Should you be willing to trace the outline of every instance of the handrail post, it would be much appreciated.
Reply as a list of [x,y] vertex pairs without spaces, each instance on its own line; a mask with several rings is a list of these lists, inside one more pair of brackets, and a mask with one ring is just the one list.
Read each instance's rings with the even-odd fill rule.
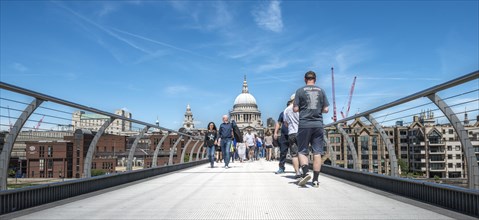
[[468,186],[471,189],[479,189],[479,170],[473,146],[468,136],[468,134],[461,122],[456,115],[452,109],[436,94],[432,94],[427,96],[444,114],[454,128],[458,136],[462,146],[462,149],[465,155],[467,164]]
[[15,142],[21,129],[34,111],[42,104],[44,100],[39,99],[35,98],[25,109],[16,121],[14,125],[11,129],[7,136],[3,149],[0,154],[0,190],[7,190],[8,167],[12,150]]

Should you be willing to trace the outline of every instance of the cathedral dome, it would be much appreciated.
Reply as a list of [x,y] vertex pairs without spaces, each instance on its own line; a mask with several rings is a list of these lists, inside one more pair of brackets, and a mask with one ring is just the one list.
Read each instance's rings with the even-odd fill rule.
[[261,116],[261,112],[259,111],[255,97],[249,93],[246,79],[246,75],[243,84],[242,92],[237,96],[234,102],[233,110],[230,111],[230,118],[235,121],[241,131],[245,132],[246,130],[244,129],[253,130],[253,133],[262,135],[263,133]]
[[243,83],[243,86],[242,93],[237,96],[234,102],[234,106],[238,107],[243,106],[241,107],[250,106],[257,106],[256,100],[253,95],[251,95],[248,91],[248,87],[246,79],[246,76]]
[[248,93],[241,93],[241,94],[237,96],[234,102],[234,105],[252,105],[250,104],[256,105],[256,102],[255,97]]

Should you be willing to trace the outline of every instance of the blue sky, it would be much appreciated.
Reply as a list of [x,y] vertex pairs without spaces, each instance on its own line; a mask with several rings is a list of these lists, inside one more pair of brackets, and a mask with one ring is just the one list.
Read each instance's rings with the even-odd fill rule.
[[[265,124],[268,117],[276,119],[291,94],[303,84],[304,73],[311,69],[318,74],[318,84],[325,89],[332,104],[330,67],[335,67],[336,94],[338,113],[347,103],[347,97],[355,75],[357,79],[350,114],[367,110],[479,69],[479,1],[139,1],[1,1],[0,38],[0,81],[110,112],[123,108],[129,109],[135,119],[154,123],[158,116],[161,126],[176,129],[181,126],[187,103],[191,106],[197,127],[205,127],[209,121],[220,122],[221,116],[231,110],[235,97],[241,93],[243,77],[247,77],[250,92],[256,99]],[[465,91],[478,88],[477,81],[466,85]],[[332,114],[325,116],[327,123]]]

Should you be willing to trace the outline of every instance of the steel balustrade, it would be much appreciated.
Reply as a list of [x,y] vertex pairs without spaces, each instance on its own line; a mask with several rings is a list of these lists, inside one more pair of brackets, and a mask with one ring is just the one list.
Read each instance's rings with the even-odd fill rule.
[[6,83],[0,81],[0,89],[3,89],[27,96],[33,97],[34,101],[26,108],[16,122],[11,132],[7,136],[7,140],[0,156],[0,190],[7,190],[7,174],[11,151],[19,133],[30,116],[43,102],[47,101],[69,107],[90,112],[95,113],[109,117],[111,121],[116,119],[123,120],[142,125],[149,128],[155,128],[173,133],[177,133],[189,137],[195,137],[192,135],[165,128],[152,124],[118,115],[90,107],[65,100],[44,94],[30,90]]
[[[478,70],[446,82],[421,91],[397,100],[380,106],[337,121],[324,126],[327,127],[336,127],[339,131],[341,124],[342,124],[354,119],[363,117],[368,118],[371,114],[409,102],[417,99],[427,97],[436,105],[441,109],[453,126],[457,134],[463,133],[465,131],[462,126],[457,126],[460,122],[452,117],[453,116],[457,118],[452,110],[442,101],[439,104],[439,98],[436,102],[437,97],[434,97],[437,92],[457,86],[479,78],[479,70]],[[474,150],[470,141],[467,137],[467,133],[461,136],[461,144],[463,145],[462,149],[467,158],[466,160],[468,168],[468,187],[472,189],[479,189],[479,168],[477,164],[477,159],[473,153]],[[360,166],[358,161],[354,160],[354,156],[353,154],[354,165],[354,169],[359,169],[356,167]],[[389,154],[390,158],[390,163],[397,160],[397,158],[391,158],[393,156]],[[345,138],[347,138],[345,134],[341,132]],[[352,152],[351,146],[349,148]],[[392,168],[395,165],[391,165]]]

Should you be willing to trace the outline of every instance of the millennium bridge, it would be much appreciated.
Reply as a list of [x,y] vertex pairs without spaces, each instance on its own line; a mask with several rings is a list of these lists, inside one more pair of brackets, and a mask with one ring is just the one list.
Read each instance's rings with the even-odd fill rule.
[[[199,134],[174,130],[130,118],[124,115],[112,113],[6,83],[0,82],[1,127],[9,128],[2,136],[0,160],[0,219],[7,219],[475,219],[479,218],[479,147],[477,118],[459,119],[467,113],[477,113],[479,109],[479,71],[475,71],[382,105],[326,125],[326,162],[321,169],[319,189],[308,185],[301,187],[296,184],[294,169],[288,164],[285,173],[276,174],[277,162],[262,160],[230,163],[231,169],[222,169],[223,163],[216,163],[214,168],[210,168],[201,146],[204,138]],[[454,141],[460,144],[463,164],[463,173],[460,184],[445,184],[449,178],[415,178],[401,174],[401,153],[405,153],[395,140],[391,140],[386,124],[397,119],[415,116],[419,109],[428,108],[438,118],[444,119],[454,132],[450,140],[434,139],[411,139],[411,146],[429,145],[430,149],[414,148],[405,151],[431,156],[427,158],[418,158],[419,162],[436,162],[434,155],[447,150],[436,146],[445,141]],[[359,121],[372,127],[380,144],[376,150],[382,152],[377,162],[381,167],[380,171],[368,165],[364,155],[379,154],[362,148],[351,137],[351,130],[346,124]],[[83,129],[62,131],[62,121],[71,121],[72,112],[84,112],[89,114],[97,127],[93,132]],[[17,157],[16,146],[23,146],[24,157],[37,157],[26,165],[28,178],[21,178],[10,172],[12,166],[24,166],[12,160]],[[133,125],[138,131],[129,135],[115,135],[110,128],[120,123]],[[59,180],[18,188],[12,188],[13,183],[24,179],[52,179]],[[32,123],[48,123],[59,126],[58,132],[43,131],[38,127],[26,127]],[[117,172],[112,169],[120,156],[125,157],[122,161],[124,170]],[[344,152],[338,151],[333,136],[342,137]],[[124,147],[125,151],[118,151],[113,147],[113,158],[109,149],[111,141]],[[449,167],[430,166],[420,169],[429,170],[443,170]],[[112,171],[96,175],[91,174],[100,168]],[[60,155],[66,155],[64,159],[53,159]],[[340,160],[340,154],[346,155],[346,159]],[[139,155],[145,156],[143,161],[138,160]],[[436,131],[440,136],[444,131]],[[408,124],[418,123],[414,120]]]

